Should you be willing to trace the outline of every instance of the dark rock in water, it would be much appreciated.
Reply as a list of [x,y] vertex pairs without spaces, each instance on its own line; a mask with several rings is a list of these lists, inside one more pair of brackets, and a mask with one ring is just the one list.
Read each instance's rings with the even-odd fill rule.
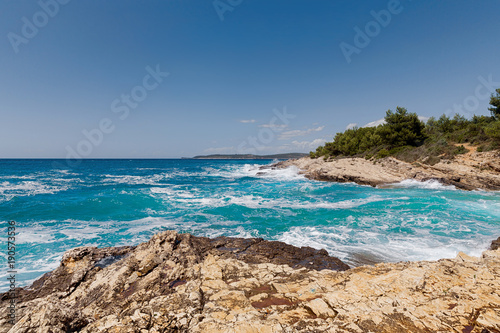
[[278,165],[282,162],[279,162],[275,163],[271,165],[263,165],[259,167],[259,170],[278,170],[277,165]]
[[495,240],[493,241],[492,242],[490,246],[490,250],[496,250],[500,248],[500,237]]

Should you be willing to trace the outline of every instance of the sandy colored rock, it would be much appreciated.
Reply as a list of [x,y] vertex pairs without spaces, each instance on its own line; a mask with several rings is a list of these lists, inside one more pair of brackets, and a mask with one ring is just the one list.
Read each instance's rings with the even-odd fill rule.
[[[0,332],[249,332],[454,332],[491,333],[500,332],[500,250],[485,251],[479,259],[460,253],[455,258],[433,261],[386,263],[340,271],[324,268],[325,264],[302,266],[295,260],[285,262],[288,255],[294,251],[308,258],[316,251],[308,248],[299,249],[261,240],[210,239],[167,231],[156,235],[148,242],[135,247],[115,248],[80,248],[66,252],[59,268],[45,275],[29,288],[19,290],[18,319],[15,327],[7,324],[7,293],[0,296]],[[322,251],[317,251],[315,260],[338,263]],[[261,256],[245,256],[244,251],[250,249]],[[275,247],[274,251],[269,250],[266,258],[263,253],[266,246]],[[283,257],[277,249],[285,249]]]
[[458,155],[453,160],[443,160],[433,166],[422,163],[408,163],[389,157],[377,160],[367,160],[363,158],[339,158],[326,161],[322,158],[312,159],[308,157],[280,162],[274,165],[280,168],[292,166],[297,166],[307,178],[318,180],[340,182],[352,182],[363,185],[380,186],[397,183],[407,179],[412,179],[420,181],[435,180],[448,185],[452,185],[465,190],[473,190],[477,189],[488,190],[500,190],[500,151],[484,152],[479,152],[472,150],[468,154]]

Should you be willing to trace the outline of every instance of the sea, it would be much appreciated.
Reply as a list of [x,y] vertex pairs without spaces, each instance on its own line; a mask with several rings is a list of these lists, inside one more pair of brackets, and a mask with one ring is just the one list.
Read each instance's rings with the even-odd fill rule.
[[139,160],[135,159],[83,160],[73,163],[62,160],[22,160],[2,159],[0,166],[0,292],[9,290],[8,226],[15,224],[15,273],[17,286],[27,286],[42,275],[58,267],[64,252],[75,247],[88,246],[106,247],[138,244],[146,241],[154,234],[164,230],[174,230],[199,236],[259,237],[268,240],[278,240],[297,246],[308,246],[318,249],[323,248],[351,266],[381,262],[432,260],[455,257],[459,251],[478,256],[500,235],[500,192],[464,191],[432,181],[422,182],[408,180],[381,188],[345,183],[322,182],[307,179],[294,167],[283,169],[260,168],[277,161],[265,160],[197,160],[185,159]]

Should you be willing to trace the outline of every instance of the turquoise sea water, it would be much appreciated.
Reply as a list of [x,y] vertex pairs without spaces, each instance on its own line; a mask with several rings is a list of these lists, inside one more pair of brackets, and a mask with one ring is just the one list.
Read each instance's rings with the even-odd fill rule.
[[328,249],[329,253],[352,265],[372,260],[377,261],[427,260],[454,256],[459,251],[478,256],[500,232],[500,192],[465,192],[433,182],[404,181],[389,188],[374,188],[352,184],[329,183],[307,180],[293,168],[282,170],[258,170],[272,161],[212,160],[85,160],[77,167],[67,167],[64,161],[42,160],[0,160],[0,207],[1,231],[0,267],[0,291],[7,291],[7,221],[17,221],[17,281],[25,286],[44,273],[57,267],[64,251],[79,246],[112,246],[137,244],[147,240],[156,232],[167,229],[213,237],[221,235],[243,237],[260,237],[270,240],[280,240],[294,245]]

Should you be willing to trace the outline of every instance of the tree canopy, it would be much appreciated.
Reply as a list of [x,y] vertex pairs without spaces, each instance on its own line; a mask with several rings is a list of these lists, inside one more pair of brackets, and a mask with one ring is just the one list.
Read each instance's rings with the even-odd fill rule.
[[496,89],[496,94],[492,95],[490,101],[490,105],[493,106],[489,108],[490,111],[492,115],[493,116],[497,119],[500,119],[500,88]]
[[387,110],[384,124],[373,127],[352,128],[336,134],[332,142],[327,142],[309,154],[313,158],[322,157],[326,158],[342,156],[359,156],[367,158],[393,156],[412,162],[417,160],[431,157],[431,161],[438,161],[442,158],[451,158],[457,154],[462,154],[468,151],[459,143],[467,143],[478,145],[478,151],[490,150],[500,148],[500,89],[497,90],[496,96],[492,96],[489,109],[492,113],[492,117],[476,115],[469,119],[457,114],[453,118],[443,115],[438,119],[432,117],[425,123],[421,121],[415,113],[409,113],[404,107],[397,107],[395,111]]
[[407,109],[401,107],[397,107],[395,112],[388,110],[385,117],[385,124],[379,128],[378,133],[382,139],[382,141],[392,147],[399,147],[407,145],[415,146],[422,142],[425,138],[424,130],[425,124],[421,121],[419,119],[416,113],[408,113]]

